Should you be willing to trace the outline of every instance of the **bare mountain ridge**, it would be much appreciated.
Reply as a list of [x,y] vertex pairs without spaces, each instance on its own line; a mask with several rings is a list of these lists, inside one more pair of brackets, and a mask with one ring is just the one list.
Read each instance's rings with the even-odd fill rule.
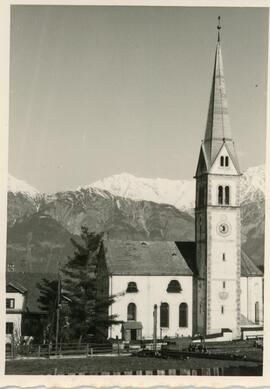
[[[190,183],[186,198],[191,202],[182,205],[182,210],[172,204],[167,204],[174,198],[169,199],[164,190],[164,181],[160,179],[153,183],[147,179],[148,191],[148,200],[154,185],[155,194],[161,203],[139,199],[145,192],[145,182],[144,181],[138,191],[134,192],[134,182],[141,179],[129,177],[133,184],[125,188],[124,184],[119,182],[119,175],[117,181],[122,191],[115,187],[109,191],[101,188],[101,184],[86,187],[73,191],[60,192],[48,195],[39,193],[35,190],[20,191],[19,185],[15,185],[16,191],[9,191],[8,196],[8,263],[16,263],[16,269],[26,266],[26,271],[31,271],[41,263],[42,269],[52,270],[54,262],[59,260],[65,260],[72,247],[67,243],[71,237],[79,234],[81,225],[86,225],[91,230],[108,232],[110,238],[142,240],[194,240],[194,220],[192,216],[191,200],[192,190]],[[253,259],[259,264],[263,264],[264,232],[264,168],[257,167],[245,174],[242,179],[242,245]],[[136,199],[115,194],[117,190],[123,195],[137,196]],[[53,236],[59,237],[61,250],[54,240]],[[180,180],[176,184],[172,181],[171,185],[178,188]],[[116,181],[112,176],[110,184]],[[49,233],[50,228],[54,233]],[[169,191],[173,192],[170,186]]]

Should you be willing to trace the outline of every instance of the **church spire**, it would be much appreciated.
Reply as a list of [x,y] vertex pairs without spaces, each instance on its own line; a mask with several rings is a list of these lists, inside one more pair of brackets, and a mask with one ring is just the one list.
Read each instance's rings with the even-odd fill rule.
[[214,69],[212,83],[211,91],[205,135],[203,143],[209,169],[211,167],[220,149],[225,142],[228,147],[228,149],[234,162],[236,169],[239,170],[238,165],[237,156],[235,151],[231,133],[230,119],[229,119],[227,95],[226,93],[223,64],[220,37],[221,26],[220,21],[220,17],[218,17],[218,23],[217,27],[218,33],[215,57]]

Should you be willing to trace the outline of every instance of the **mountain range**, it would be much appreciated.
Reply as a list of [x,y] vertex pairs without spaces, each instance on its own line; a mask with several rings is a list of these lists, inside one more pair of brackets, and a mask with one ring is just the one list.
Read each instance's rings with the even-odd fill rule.
[[[56,271],[56,262],[66,262],[68,256],[73,254],[73,248],[70,239],[79,237],[81,225],[85,225],[92,231],[105,231],[110,239],[157,240],[194,240],[194,222],[193,213],[195,194],[195,181],[141,178],[136,177],[127,173],[122,173],[76,189],[49,194],[42,193],[25,182],[9,175],[8,201],[7,260],[8,270],[25,271]],[[241,193],[242,247],[258,265],[263,266],[264,258],[264,186],[265,176],[264,165],[248,169],[241,178]]]

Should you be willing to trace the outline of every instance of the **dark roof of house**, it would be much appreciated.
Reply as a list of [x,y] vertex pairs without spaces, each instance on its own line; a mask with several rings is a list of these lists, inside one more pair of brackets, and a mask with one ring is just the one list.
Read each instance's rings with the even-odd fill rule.
[[50,281],[57,279],[57,275],[50,273],[28,273],[6,272],[6,287],[12,286],[20,292],[26,295],[26,299],[25,303],[24,310],[30,313],[44,313],[39,304],[38,300],[40,296],[40,289],[38,288],[38,284],[42,284],[42,280],[46,279]]
[[181,253],[177,248],[175,242],[161,241],[132,241],[106,240],[104,243],[107,267],[110,274],[119,275],[173,275],[192,276],[193,274]]

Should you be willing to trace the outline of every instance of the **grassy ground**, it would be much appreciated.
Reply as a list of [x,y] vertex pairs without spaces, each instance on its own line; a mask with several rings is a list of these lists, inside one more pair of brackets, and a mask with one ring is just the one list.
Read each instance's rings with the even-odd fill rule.
[[198,359],[194,358],[187,360],[167,359],[169,360],[148,357],[148,358],[129,356],[109,356],[105,357],[99,356],[87,358],[54,359],[48,360],[39,359],[26,360],[11,360],[6,362],[6,374],[31,375],[36,375],[53,374],[56,367],[58,374],[73,373],[73,374],[82,372],[92,374],[105,371],[155,370],[188,368],[198,369],[196,368],[223,367],[236,367],[240,365],[249,367],[256,366],[256,363],[251,362]]

